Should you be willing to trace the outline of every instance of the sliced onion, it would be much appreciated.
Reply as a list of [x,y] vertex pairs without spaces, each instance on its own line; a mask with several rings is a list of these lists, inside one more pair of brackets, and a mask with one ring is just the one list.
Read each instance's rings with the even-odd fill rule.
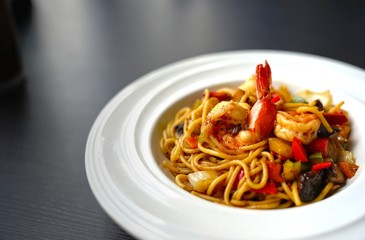
[[188,178],[189,182],[193,188],[193,190],[203,193],[204,192],[208,189],[213,180],[218,177],[218,173],[215,171],[200,171],[196,172],[188,174]]

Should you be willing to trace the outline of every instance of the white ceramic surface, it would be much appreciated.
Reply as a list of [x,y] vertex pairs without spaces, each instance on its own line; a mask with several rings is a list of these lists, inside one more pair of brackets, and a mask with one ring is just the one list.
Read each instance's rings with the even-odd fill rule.
[[[106,105],[97,118],[90,132],[86,147],[85,160],[88,181],[97,200],[110,217],[125,230],[138,238],[147,239],[330,239],[362,239],[365,235],[365,174],[364,169],[365,157],[364,145],[365,127],[361,125],[365,118],[365,71],[351,65],[327,58],[299,53],[278,51],[256,51],[252,50],[218,53],[196,57],[175,63],[152,72],[135,81],[121,91]],[[354,143],[353,149],[360,167],[355,177],[339,192],[333,196],[318,203],[282,210],[249,210],[218,205],[194,196],[176,186],[168,174],[159,166],[164,157],[158,148],[162,130],[180,107],[192,104],[205,88],[213,89],[220,86],[231,85],[237,86],[245,79],[254,73],[256,65],[266,60],[270,63],[274,85],[285,83],[294,91],[305,89],[320,91],[330,89],[336,102],[345,101],[344,108],[349,111],[353,125],[351,139]]]

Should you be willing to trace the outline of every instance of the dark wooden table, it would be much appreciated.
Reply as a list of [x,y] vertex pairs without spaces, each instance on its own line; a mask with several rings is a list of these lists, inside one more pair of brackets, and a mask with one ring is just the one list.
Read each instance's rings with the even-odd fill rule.
[[92,194],[86,177],[84,154],[87,137],[94,120],[105,104],[122,88],[150,71],[176,61],[203,54],[224,51],[254,49],[273,49],[303,52],[333,58],[365,69],[365,1],[280,1],[160,0],[32,0],[30,9],[22,7],[22,0],[18,0],[15,5],[18,39],[26,80],[25,85],[12,94],[0,97],[0,239],[134,239],[130,235],[111,220],[104,212]]

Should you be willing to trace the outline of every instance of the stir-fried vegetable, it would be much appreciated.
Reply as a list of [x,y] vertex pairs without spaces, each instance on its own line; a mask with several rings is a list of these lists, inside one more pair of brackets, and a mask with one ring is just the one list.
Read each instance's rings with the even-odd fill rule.
[[320,152],[324,158],[329,157],[336,161],[337,157],[337,147],[336,147],[334,142],[329,138],[317,138],[308,145],[307,144],[306,148],[309,154]]
[[301,162],[299,161],[295,162],[289,161],[291,160],[286,160],[284,164],[283,165],[283,177],[285,181],[293,181],[297,179],[300,174],[301,170]]
[[259,189],[253,189],[253,192],[259,193],[270,194],[274,194],[278,193],[278,190],[277,190],[275,182],[273,180],[269,180],[263,188]]
[[[329,133],[322,124],[317,133],[317,137],[306,146],[298,138],[294,137],[291,144],[286,141],[276,137],[272,137],[268,139],[269,147],[271,152],[276,154],[279,159],[284,160],[281,174],[282,180],[290,182],[298,180],[300,197],[303,202],[311,201],[316,198],[325,186],[327,182],[331,182],[341,185],[345,183],[347,178],[352,178],[355,174],[359,166],[355,164],[355,161],[353,153],[345,149],[350,131],[349,121],[347,113],[343,111],[339,111],[332,113],[323,113],[325,118],[331,126],[333,131]],[[317,93],[307,92],[300,96],[296,96],[292,101],[299,102],[305,102],[314,101],[313,96],[317,96]],[[326,107],[328,110],[328,105],[332,100],[327,92],[320,93],[322,101],[324,98]],[[268,164],[269,171],[273,171],[274,167],[279,168],[272,163]],[[322,102],[317,99],[318,106],[323,110]],[[276,180],[271,178],[274,182]]]
[[311,169],[313,170],[311,171],[318,171],[329,168],[332,164],[332,162],[321,162],[323,163],[318,163],[313,165]]
[[324,171],[310,171],[300,175],[299,191],[299,195],[302,201],[304,202],[308,202],[314,200],[320,193],[324,187],[326,183],[325,182],[325,176]]
[[199,171],[197,172],[196,172],[188,174],[188,178],[189,182],[194,190],[198,192],[205,192],[208,188],[214,179],[218,177],[219,174],[215,171]]
[[332,127],[332,132],[328,132],[326,128],[323,124],[321,124],[319,130],[317,132],[317,137],[322,138],[328,138],[332,136],[338,132],[341,131],[337,128]]
[[338,164],[334,163],[327,169],[326,174],[327,172],[327,180],[336,184],[344,184],[346,180],[345,176],[344,176],[343,172],[339,166]]
[[317,152],[312,154],[309,156],[309,162],[312,164],[316,164],[325,162],[324,161],[323,157],[321,153],[321,152]]
[[284,180],[283,179],[281,175],[282,165],[278,163],[272,162],[267,161],[266,163],[268,167],[269,177],[269,179],[271,179],[276,182],[280,183]]
[[307,162],[308,161],[307,154],[304,147],[302,143],[298,138],[294,137],[293,140],[292,144],[292,148],[293,156],[296,161],[305,162]]
[[286,141],[279,138],[269,138],[268,140],[270,151],[275,153],[279,155],[279,157],[287,159],[292,159],[293,155],[292,154],[292,148],[291,144]]
[[186,142],[188,143],[190,147],[194,149],[198,148],[198,137],[188,137],[190,138],[186,138]]
[[330,125],[342,125],[348,122],[348,118],[343,111],[337,111],[339,112],[331,113],[323,113],[323,115],[327,121]]
[[347,178],[352,178],[355,174],[357,170],[359,167],[358,165],[344,161],[342,161],[338,163],[340,168]]
[[322,104],[325,110],[327,110],[331,107],[332,103],[332,96],[329,90],[322,92],[315,92],[308,90],[306,90],[299,93],[297,94],[304,99],[309,103],[314,101],[319,100]]
[[234,183],[233,184],[233,188],[237,188],[239,183],[244,176],[244,174],[245,174],[243,169],[241,169],[238,174],[236,178]]
[[231,97],[228,93],[222,92],[210,92],[210,96],[213,97],[217,98],[220,101],[226,101],[231,99]]

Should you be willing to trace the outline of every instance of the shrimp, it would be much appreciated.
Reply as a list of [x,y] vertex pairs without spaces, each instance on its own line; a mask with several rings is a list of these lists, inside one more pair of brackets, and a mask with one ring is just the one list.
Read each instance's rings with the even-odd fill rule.
[[270,92],[271,86],[271,70],[269,65],[265,60],[265,65],[259,64],[256,68],[256,94],[258,99],[251,109],[243,104],[238,103],[234,101],[221,101],[208,113],[206,122],[202,126],[202,131],[207,138],[212,135],[224,146],[233,150],[238,149],[242,146],[245,146],[256,143],[264,139],[272,131],[276,117],[277,109],[276,105],[271,100],[271,96]]
[[294,137],[299,138],[303,144],[308,144],[314,140],[317,136],[317,132],[320,126],[321,122],[318,117],[314,114],[308,113],[298,113],[294,111],[289,112],[279,111],[278,110],[276,118],[276,123],[274,129],[274,134],[279,138],[292,142]]

